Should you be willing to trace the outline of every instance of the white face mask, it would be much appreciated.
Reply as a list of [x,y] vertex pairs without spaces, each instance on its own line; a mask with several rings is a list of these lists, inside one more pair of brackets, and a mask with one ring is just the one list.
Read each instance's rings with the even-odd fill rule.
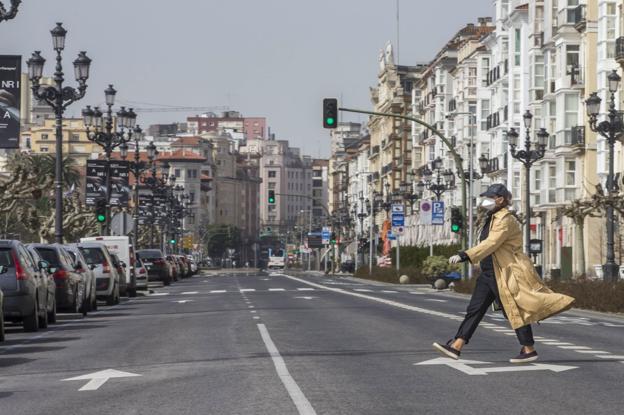
[[491,211],[496,207],[496,203],[494,199],[488,198],[484,198],[481,203],[481,207],[489,211]]

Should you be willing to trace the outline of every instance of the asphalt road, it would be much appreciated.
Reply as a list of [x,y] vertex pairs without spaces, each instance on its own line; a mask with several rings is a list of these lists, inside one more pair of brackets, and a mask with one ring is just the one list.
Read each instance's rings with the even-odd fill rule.
[[457,364],[448,362],[433,351],[430,343],[451,338],[460,322],[468,297],[411,286],[393,286],[315,275],[272,273],[220,273],[198,275],[113,307],[105,307],[83,319],[67,317],[47,331],[24,334],[18,326],[8,328],[7,341],[0,346],[0,414],[280,414],[621,414],[624,374],[624,319],[599,313],[569,312],[534,327],[540,359],[536,364],[514,365],[507,362],[521,348],[500,314],[489,314]]

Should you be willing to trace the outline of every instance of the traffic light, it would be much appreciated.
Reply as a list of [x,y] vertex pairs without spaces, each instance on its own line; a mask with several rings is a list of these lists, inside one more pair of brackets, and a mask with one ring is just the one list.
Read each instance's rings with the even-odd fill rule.
[[330,239],[330,243],[331,245],[335,245],[336,243],[336,234],[337,233],[333,232],[332,231]]
[[169,242],[170,242],[170,244],[174,245],[176,244],[176,240],[175,237],[172,237]]
[[338,108],[337,99],[333,98],[327,98],[323,100],[323,124],[324,128],[330,128],[332,129],[337,127],[338,119]]
[[95,209],[96,219],[98,223],[104,223],[106,220],[106,200],[102,198],[98,198],[95,202]]
[[451,210],[451,232],[456,233],[460,233],[463,227],[463,217],[459,208],[457,207],[452,207]]
[[268,193],[268,203],[271,204],[275,204],[276,200],[275,195],[275,191],[273,190],[269,190]]

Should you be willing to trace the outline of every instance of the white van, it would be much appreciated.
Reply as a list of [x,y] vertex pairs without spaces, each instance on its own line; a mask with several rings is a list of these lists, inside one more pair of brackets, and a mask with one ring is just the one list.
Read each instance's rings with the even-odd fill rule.
[[115,255],[126,265],[124,269],[126,281],[127,292],[120,294],[132,297],[136,296],[137,285],[136,284],[136,276],[134,268],[135,256],[133,247],[128,236],[98,236],[94,237],[88,237],[79,239],[82,242],[96,242],[104,244],[110,253]]

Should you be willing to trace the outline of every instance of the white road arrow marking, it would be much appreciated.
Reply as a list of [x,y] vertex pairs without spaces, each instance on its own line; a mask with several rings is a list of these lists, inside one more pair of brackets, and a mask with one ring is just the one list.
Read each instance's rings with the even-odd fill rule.
[[97,390],[105,383],[110,379],[113,378],[138,377],[142,375],[125,372],[112,369],[108,369],[97,372],[66,379],[61,380],[66,381],[89,380],[79,391],[90,391]]
[[486,375],[489,373],[514,372],[548,370],[554,372],[561,372],[578,368],[574,366],[570,366],[547,364],[532,363],[531,365],[494,367],[490,367],[476,368],[468,365],[492,364],[491,362],[487,362],[467,360],[455,360],[448,358],[436,358],[433,359],[413,364],[416,365],[445,365],[469,375]]

